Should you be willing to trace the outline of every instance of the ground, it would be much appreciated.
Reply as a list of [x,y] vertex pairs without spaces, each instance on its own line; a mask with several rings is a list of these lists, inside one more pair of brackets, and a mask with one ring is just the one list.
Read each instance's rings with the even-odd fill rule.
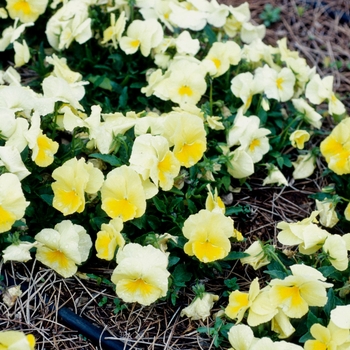
[[[192,322],[180,316],[180,311],[194,295],[189,288],[181,292],[180,301],[176,307],[164,302],[148,307],[143,307],[133,304],[116,314],[113,309],[119,307],[112,302],[115,295],[111,287],[102,280],[86,279],[86,273],[108,278],[112,271],[96,267],[86,266],[82,268],[83,274],[64,280],[51,270],[46,269],[34,262],[26,265],[18,264],[0,266],[0,270],[6,277],[4,285],[10,284],[7,278],[14,275],[17,281],[29,283],[29,287],[11,308],[0,301],[0,329],[20,329],[33,332],[38,340],[37,349],[101,349],[76,331],[64,326],[57,313],[58,306],[68,306],[78,314],[105,329],[109,330],[112,335],[126,342],[132,349],[210,349],[214,348],[210,338],[196,331],[199,326],[209,326],[213,324],[213,319]],[[322,76],[330,74],[334,76],[334,88],[349,110],[350,74],[349,25],[350,5],[347,0],[310,1],[304,0],[259,0],[249,1],[254,23],[262,23],[260,16],[266,3],[270,3],[275,7],[281,8],[280,19],[267,29],[266,42],[273,46],[279,38],[287,37],[289,49],[298,50]],[[252,190],[235,194],[223,199],[228,202],[251,206],[251,214],[234,218],[236,227],[247,239],[247,246],[258,237],[276,242],[276,222],[283,220],[299,220],[307,216],[314,208],[314,201],[308,196],[320,190],[325,184],[321,174],[325,166],[320,160],[317,170],[311,179],[291,181],[288,187],[262,187],[259,177],[251,181]],[[241,288],[245,289],[257,273],[249,268],[242,268],[238,263],[212,281],[205,281],[208,290],[214,293],[221,293],[223,279],[237,277]],[[237,6],[244,1],[223,0],[227,4]],[[215,305],[214,313],[220,310],[220,305]],[[50,303],[57,307],[49,308]],[[6,288],[2,294],[6,294]]]

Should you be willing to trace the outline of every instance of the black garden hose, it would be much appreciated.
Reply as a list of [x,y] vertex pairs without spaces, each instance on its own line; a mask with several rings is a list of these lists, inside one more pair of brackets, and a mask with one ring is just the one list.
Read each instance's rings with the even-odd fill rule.
[[[107,330],[99,326],[93,324],[88,320],[78,315],[67,307],[63,306],[58,308],[57,313],[60,320],[63,324],[71,329],[76,331],[80,334],[89,339],[93,345],[98,346],[102,350],[127,350],[131,348],[119,339],[115,339]],[[23,281],[20,285],[22,291],[29,289],[29,284]],[[8,285],[18,285],[15,280],[8,276],[7,281]],[[55,306],[53,304],[49,306],[50,310],[54,310]],[[48,298],[44,296],[44,301]]]

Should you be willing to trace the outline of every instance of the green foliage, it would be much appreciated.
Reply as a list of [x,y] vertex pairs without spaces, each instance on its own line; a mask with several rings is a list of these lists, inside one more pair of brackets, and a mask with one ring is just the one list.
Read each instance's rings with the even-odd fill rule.
[[272,24],[276,22],[280,21],[280,16],[281,8],[277,7],[272,7],[274,6],[268,3],[269,4],[265,4],[263,12],[259,15],[260,19],[262,19],[265,26],[268,27]]

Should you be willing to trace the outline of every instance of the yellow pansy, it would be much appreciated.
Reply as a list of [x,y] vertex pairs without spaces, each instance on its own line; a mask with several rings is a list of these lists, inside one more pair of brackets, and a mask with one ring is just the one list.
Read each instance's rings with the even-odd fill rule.
[[39,244],[37,247],[36,258],[45,265],[51,268],[61,275],[66,278],[73,276],[77,270],[77,266],[86,261],[89,255],[90,250],[92,246],[92,242],[90,237],[82,226],[73,223],[69,220],[64,220],[56,225],[53,229],[49,228],[42,230],[34,237]]
[[123,165],[122,167],[116,168],[109,172],[105,181],[101,189],[102,207],[109,217],[113,218],[120,217],[124,222],[143,215],[146,209],[146,201],[145,192],[139,174],[129,166]]
[[158,299],[166,295],[168,288],[168,278],[170,274],[167,270],[168,260],[168,254],[150,245],[144,246],[134,243],[129,243],[117,252],[117,266],[113,272],[111,278],[112,282],[116,284],[116,293],[124,302],[137,302],[142,305],[149,305]]
[[34,350],[35,348],[36,340],[35,342],[35,337],[31,334],[27,335],[20,331],[15,331],[9,330],[7,331],[0,331],[0,349],[3,350],[19,349],[22,350]]
[[0,233],[10,230],[15,221],[20,219],[24,216],[26,207],[30,204],[25,199],[22,189],[20,181],[17,176],[11,173],[5,173],[0,176]]
[[23,23],[35,22],[39,16],[45,12],[49,0],[7,0],[7,5],[6,7],[8,11],[11,18],[13,19],[18,18]]
[[97,253],[98,258],[110,261],[114,258],[115,251],[117,247],[124,247],[125,241],[120,231],[123,229],[123,221],[118,217],[117,217],[113,219],[107,224],[102,224],[101,229],[97,234],[97,238],[95,242],[95,246]]
[[86,163],[84,159],[82,158],[78,160],[76,158],[72,158],[64,163],[62,166],[55,169],[52,174],[53,179],[56,180],[51,186],[54,193],[53,207],[60,211],[66,216],[75,212],[81,213],[85,207],[85,193],[94,194],[98,192],[103,182],[103,175],[101,171],[90,163]]
[[184,236],[189,240],[185,245],[184,248],[185,253],[191,256],[196,256],[201,261],[206,263],[221,259],[222,259],[228,255],[231,249],[231,243],[229,239],[234,234],[233,221],[232,219],[219,212],[205,210],[201,210],[196,214],[190,215],[188,219],[184,222],[183,231]]
[[186,316],[192,320],[200,320],[200,319],[204,321],[206,318],[210,316],[210,312],[213,306],[215,301],[219,300],[219,296],[211,293],[206,293],[206,292],[200,297],[198,297],[192,301],[190,305],[186,307],[182,310],[180,315],[182,316]]
[[297,148],[299,149],[303,149],[304,147],[305,142],[307,142],[310,138],[310,134],[305,130],[296,130],[290,135],[289,139],[291,142],[292,146]]

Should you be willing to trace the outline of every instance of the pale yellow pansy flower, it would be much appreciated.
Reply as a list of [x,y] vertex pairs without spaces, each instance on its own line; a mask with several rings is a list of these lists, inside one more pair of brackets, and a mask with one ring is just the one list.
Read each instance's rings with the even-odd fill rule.
[[38,166],[42,167],[46,167],[53,163],[54,159],[54,156],[58,150],[59,144],[55,141],[54,141],[44,134],[40,127],[41,117],[35,112],[31,119],[31,125],[28,131],[26,132],[25,137],[28,143],[28,147],[32,150],[32,154],[31,158]]
[[210,211],[215,211],[220,213],[225,214],[226,208],[224,203],[218,194],[217,188],[214,189],[214,193],[212,192],[211,187],[209,184],[207,185],[208,193],[205,204],[205,208]]
[[211,47],[207,55],[204,59],[210,61],[214,64],[214,68],[211,74],[214,78],[222,75],[228,71],[230,65],[236,65],[240,62],[241,56],[241,50],[238,44],[232,41],[228,41],[226,42],[215,42]]
[[179,161],[181,165],[189,168],[198,162],[202,157],[206,149],[206,135],[203,120],[197,116],[184,111],[185,112],[170,112],[165,118],[163,126],[164,127],[163,136],[168,139],[170,146],[174,146],[173,151],[174,155]]
[[186,307],[182,310],[180,315],[182,316],[186,316],[192,320],[200,320],[204,321],[206,318],[210,316],[210,312],[213,306],[215,301],[219,300],[219,296],[211,293],[206,293],[206,292],[200,297],[198,297],[193,300],[190,305]]
[[309,266],[300,264],[289,266],[293,274],[286,277],[282,280],[278,279],[274,279],[270,281],[271,288],[269,292],[272,299],[282,310],[288,317],[295,318],[300,318],[308,312],[310,306],[316,306],[323,307],[327,302],[327,295],[326,288],[332,287],[333,284],[325,282],[326,278],[317,270]]
[[206,263],[225,258],[229,253],[231,249],[231,245],[230,238],[234,236],[233,220],[221,213],[207,210],[201,210],[196,214],[192,214],[185,220],[183,228],[183,234],[189,240],[184,246],[184,252],[190,256],[196,256],[201,261]]
[[124,165],[114,169],[107,174],[107,177],[101,189],[102,209],[106,212],[109,217],[113,218],[120,217],[124,222],[142,216],[146,209],[146,201],[145,192],[139,174],[129,166]]
[[186,59],[180,59],[171,63],[171,64],[164,76],[154,87],[154,91],[153,94],[163,100],[170,100],[181,105],[185,104],[196,105],[204,94],[207,88],[207,84],[205,78],[207,71],[205,67],[196,61],[190,61]]
[[36,242],[32,243],[23,241],[18,244],[12,244],[4,249],[2,253],[2,255],[4,262],[10,261],[21,262],[26,262],[32,259],[30,252],[31,248],[37,247],[38,243]]
[[268,175],[267,176],[263,181],[263,186],[267,185],[268,184],[277,184],[278,186],[285,185],[283,186],[288,186],[288,182],[284,175],[283,174],[278,168],[278,167],[273,164],[266,164],[266,167],[268,171]]
[[339,349],[341,345],[349,341],[349,329],[344,329],[337,327],[331,320],[326,327],[318,323],[313,324],[310,329],[310,333],[314,339],[310,339],[305,342],[304,349],[307,350],[319,350],[317,349],[328,350]]
[[173,186],[175,177],[179,174],[180,168],[180,163],[171,150],[170,152],[168,140],[164,137],[159,135],[157,137],[150,134],[145,134],[136,137],[132,148],[132,152],[129,161],[130,163],[130,167],[137,171],[141,175],[144,180],[150,178],[156,186],[161,187],[164,191],[170,190]]
[[23,193],[20,181],[17,176],[11,173],[5,173],[0,176],[0,233],[4,232],[9,231],[16,220],[22,219],[25,213],[25,209],[30,203],[26,201]]
[[296,80],[293,72],[289,68],[283,67],[279,72],[274,69],[269,67],[268,64],[261,68],[257,68],[255,74],[255,78],[259,81],[261,81],[264,87],[264,91],[267,97],[274,99],[278,101],[284,102],[292,98],[294,94],[294,85]]
[[51,186],[54,193],[53,203],[53,207],[61,212],[66,216],[75,212],[81,213],[85,207],[85,193],[92,194],[97,193],[102,185],[104,179],[103,174],[100,169],[94,167],[92,163],[86,163],[84,158],[79,159],[73,158],[64,163],[64,164],[53,171],[52,176],[55,181]]
[[117,266],[112,274],[111,280],[116,286],[116,294],[125,302],[137,302],[142,305],[148,306],[160,298],[166,296],[168,288],[168,278],[171,274],[167,271],[168,259],[168,254],[150,245],[144,246],[134,243],[129,243],[117,252]]
[[45,12],[49,0],[6,0],[7,4],[6,8],[7,8],[9,15],[12,19],[18,18],[23,23],[35,22],[39,16]]
[[110,261],[114,258],[115,251],[117,247],[121,248],[125,245],[125,241],[123,235],[122,237],[121,231],[123,228],[123,221],[118,217],[113,219],[107,224],[101,224],[101,230],[97,233],[97,237],[95,242],[95,246],[97,253],[98,258]]
[[254,336],[254,334],[252,330],[249,326],[241,324],[239,324],[231,327],[228,333],[228,339],[232,348],[228,349],[231,350],[250,350],[254,343],[255,344],[257,340]]
[[175,43],[176,49],[179,54],[188,54],[193,56],[197,54],[200,48],[200,43],[198,39],[193,39],[188,31],[184,30],[186,31],[181,32],[179,36],[176,38]]
[[14,49],[15,53],[15,58],[14,56],[15,63],[15,67],[20,67],[29,62],[30,57],[31,57],[29,49],[27,44],[25,40],[24,41],[23,39],[22,44],[16,40],[13,44]]
[[343,271],[347,269],[349,264],[347,244],[345,240],[344,240],[342,236],[335,234],[333,234],[328,236],[324,243],[322,247],[323,251],[326,253],[331,264],[334,268],[340,271]]
[[304,145],[310,138],[310,134],[305,130],[296,130],[290,135],[289,139],[291,142],[292,146],[297,148],[300,149],[304,149]]
[[263,243],[260,241],[255,241],[243,252],[250,255],[248,256],[240,259],[240,260],[243,265],[247,264],[253,267],[254,271],[264,266],[269,264],[271,260],[264,252],[262,247]]
[[151,18],[143,21],[141,20],[134,20],[129,26],[126,32],[126,36],[121,37],[119,41],[120,48],[127,54],[133,54],[140,50],[141,54],[146,57],[150,55],[151,49],[156,47],[160,44],[163,39],[163,30],[159,22],[155,19]]
[[47,228],[40,231],[34,238],[39,243],[37,247],[36,259],[54,270],[65,278],[71,277],[77,272],[78,266],[87,260],[92,244],[90,236],[81,225],[74,224],[69,220],[65,220],[57,224],[56,224],[54,228]]
[[25,31],[26,27],[33,26],[34,24],[33,22],[27,23],[23,23],[17,27],[18,21],[15,21],[14,25],[12,26],[8,26],[2,33],[2,37],[0,37],[0,52],[5,51],[9,44],[15,42],[21,35],[24,31]]
[[255,39],[262,39],[264,38],[266,33],[266,29],[265,25],[261,24],[262,25],[254,25],[250,22],[246,22],[242,24],[240,35],[241,39],[244,43],[248,44],[252,43]]
[[333,323],[338,327],[342,329],[350,329],[350,305],[337,305],[331,312],[330,314],[330,318]]
[[125,11],[122,11],[119,17],[116,22],[115,13],[111,13],[110,22],[110,26],[105,29],[103,33],[103,39],[101,43],[105,44],[111,41],[112,42],[112,46],[116,49],[124,31],[126,24],[126,20]]
[[0,10],[0,17],[1,19],[5,19],[8,18],[8,14],[6,10],[4,10],[6,9],[1,7]]
[[318,129],[320,129],[320,128],[322,124],[322,116],[318,113],[304,100],[304,99],[301,98],[297,99],[292,99],[293,106],[294,106],[296,110],[303,114],[303,120],[308,123],[314,127]]
[[322,154],[325,158],[328,164],[328,167],[338,175],[342,175],[350,173],[350,118],[346,116],[339,124],[335,126],[330,135],[323,140],[320,145],[320,150]]
[[340,115],[346,112],[344,104],[336,97],[333,91],[333,84],[334,76],[327,76],[321,79],[321,77],[316,73],[311,79],[307,85],[305,91],[305,96],[309,99],[311,103],[316,104],[320,104],[327,99],[328,103],[328,110],[330,114]]
[[348,203],[344,211],[344,215],[346,220],[350,221],[350,203]]
[[277,308],[278,311],[271,321],[271,330],[278,334],[279,339],[285,339],[290,337],[295,331],[295,329],[291,323],[289,317],[285,315],[285,313],[281,310],[283,309]]
[[236,319],[237,323],[241,322],[246,312],[252,304],[254,300],[258,295],[260,291],[259,283],[257,276],[251,283],[249,290],[249,292],[242,292],[238,290],[231,292],[229,296],[229,300],[228,304],[225,309],[225,314],[232,319]]
[[307,153],[299,155],[296,160],[296,161],[292,162],[292,164],[294,168],[292,175],[294,179],[303,179],[308,177],[312,175],[316,167],[316,158],[312,153],[308,151]]
[[242,25],[250,20],[251,16],[250,11],[249,4],[250,3],[246,2],[234,8],[231,4],[229,7],[229,15],[227,18],[223,28],[226,34],[230,37],[235,37],[239,32],[241,29]]
[[21,331],[16,331],[9,330],[5,331],[0,331],[0,349],[5,350],[19,349],[22,350],[34,350],[36,342],[35,337],[31,334],[27,334],[27,335]]
[[16,175],[20,181],[27,177],[30,173],[23,163],[20,153],[15,147],[11,146],[0,146],[0,166],[4,166],[8,171],[8,172],[12,173]]
[[336,208],[336,204],[338,203],[326,199],[322,201],[320,201],[316,199],[316,207],[319,212],[319,218],[320,222],[324,227],[328,227],[331,228],[335,226],[339,220],[339,219],[335,210]]
[[245,150],[241,148],[236,148],[233,152],[223,153],[228,156],[229,160],[226,164],[228,173],[233,177],[239,179],[247,177],[254,173],[254,164],[253,160],[249,154]]

